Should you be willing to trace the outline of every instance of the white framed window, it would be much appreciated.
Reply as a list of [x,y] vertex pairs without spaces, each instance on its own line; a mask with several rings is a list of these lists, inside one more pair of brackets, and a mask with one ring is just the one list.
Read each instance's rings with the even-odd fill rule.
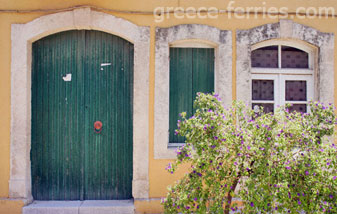
[[[173,56],[171,51],[178,49],[193,49],[192,52],[203,49],[210,49],[212,57],[199,57],[196,61],[201,65],[204,60],[212,58],[211,69],[207,68],[204,69],[213,71],[214,77],[208,78],[213,85],[212,89],[219,95],[224,105],[229,105],[232,101],[232,32],[227,30],[222,30],[211,26],[195,24],[184,24],[165,28],[156,28],[155,55],[155,70],[154,117],[154,159],[176,159],[176,147],[181,145],[180,140],[170,140],[170,134],[174,134],[173,130],[176,123],[176,117],[172,121],[172,130],[170,127],[170,115],[179,115],[176,113],[187,110],[180,109],[176,112],[171,111],[174,107],[175,100],[178,105],[184,103],[170,95],[180,94],[179,91],[171,91],[174,87],[169,83],[181,82],[177,88],[186,86],[189,84],[201,87],[199,83],[193,83],[198,78],[193,78],[200,75],[193,76],[198,69],[193,69],[191,65],[192,71],[192,78],[182,78],[178,80],[174,80],[175,77],[171,75],[174,71],[181,72],[179,67],[189,68],[183,63],[179,61],[185,60],[179,55]],[[196,89],[199,91],[203,91],[203,89]],[[185,62],[192,62],[189,59]],[[205,92],[209,92],[207,89]],[[178,63],[173,63],[175,61]]]
[[252,108],[256,108],[256,106],[263,106],[266,113],[274,112],[274,109],[287,103],[292,104],[290,111],[308,112],[308,102],[314,99],[314,89],[315,61],[315,50],[299,42],[283,40],[268,40],[252,46],[251,59],[251,69],[252,79],[251,83],[252,91]]

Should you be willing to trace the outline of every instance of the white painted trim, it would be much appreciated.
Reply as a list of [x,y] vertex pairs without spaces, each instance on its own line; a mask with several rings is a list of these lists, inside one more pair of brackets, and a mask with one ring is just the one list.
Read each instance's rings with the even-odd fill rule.
[[314,100],[318,100],[324,103],[334,103],[334,33],[323,33],[317,30],[294,22],[290,20],[281,20],[278,23],[268,24],[247,30],[239,30],[236,32],[237,56],[236,66],[237,80],[237,99],[250,104],[252,95],[251,90],[251,81],[252,77],[251,66],[251,53],[252,47],[258,47],[258,44],[262,42],[275,39],[284,41],[287,40],[292,44],[297,42],[299,46],[306,44],[308,48],[314,47],[319,50],[312,55],[314,56],[313,63],[317,70],[314,74],[314,90],[315,88]]
[[251,73],[254,74],[275,74],[279,73],[286,74],[293,74],[308,75],[312,75],[314,74],[314,70],[308,69],[303,69],[283,68],[280,72],[280,69],[274,68],[251,68]]
[[168,147],[169,133],[168,135],[169,125],[169,47],[176,44],[183,45],[186,47],[193,47],[193,43],[188,41],[198,41],[197,45],[203,44],[207,44],[215,49],[215,92],[218,93],[224,104],[229,106],[232,102],[232,36],[231,31],[223,30],[213,27],[205,25],[193,24],[188,24],[184,25],[179,25],[168,28],[156,28],[155,65],[155,92],[154,139],[154,159],[174,159],[176,155],[174,148]]
[[104,13],[90,10],[90,8],[79,9],[43,16],[25,24],[12,24],[11,88],[11,135],[10,168],[9,192],[10,198],[22,198],[28,201],[32,200],[31,189],[30,144],[31,138],[31,57],[32,42],[48,35],[67,30],[76,29],[89,29],[98,30],[117,35],[129,41],[134,44],[134,80],[133,133],[133,198],[148,198],[149,194],[149,165],[148,128],[149,78],[149,64],[150,34],[149,27],[141,27],[123,19]]

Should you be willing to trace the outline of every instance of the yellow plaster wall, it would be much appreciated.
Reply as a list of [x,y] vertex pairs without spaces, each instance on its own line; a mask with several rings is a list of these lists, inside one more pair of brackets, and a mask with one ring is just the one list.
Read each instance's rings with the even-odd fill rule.
[[19,200],[12,200],[0,199],[0,214],[21,214],[21,210],[24,204],[23,201]]
[[[0,22],[0,98],[1,102],[0,109],[0,155],[0,197],[8,197],[8,190],[9,168],[9,153],[10,123],[10,105],[9,107],[10,99],[10,83],[10,52],[2,51],[3,50],[10,50],[9,42],[1,42],[9,39],[8,35],[10,32],[3,31],[8,28],[4,22]],[[0,20],[2,20],[4,16],[0,13]]]
[[191,6],[196,7],[215,7],[221,9],[226,9],[230,1],[233,1],[232,6],[257,7],[275,7],[280,8],[285,7],[289,8],[289,11],[295,11],[297,7],[308,6],[318,8],[323,6],[330,7],[336,7],[336,2],[333,0],[282,0],[284,1],[276,0],[267,0],[263,1],[259,0],[140,0],[76,0],[68,0],[70,1],[58,0],[49,1],[43,0],[33,0],[29,1],[25,0],[17,0],[13,1],[7,0],[0,0],[0,9],[19,10],[44,9],[56,9],[82,5],[91,5],[104,8],[120,10],[145,11],[153,11],[154,8],[159,7],[187,7]]
[[161,213],[163,210],[163,208],[160,202],[161,200],[158,198],[154,199],[146,200],[136,200],[134,203],[135,209],[137,214],[150,213]]
[[[0,198],[8,198],[8,182],[9,178],[10,150],[10,59],[11,55],[10,36],[11,23],[26,23],[38,17],[53,12],[45,11],[25,12],[21,13],[1,11],[2,10],[34,10],[55,9],[71,7],[79,5],[90,5],[107,9],[150,12],[156,7],[176,7],[180,6],[186,8],[190,6],[199,7],[215,7],[219,9],[226,9],[229,0],[120,0],[56,0],[52,1],[38,0],[17,0],[13,1],[5,0],[0,0],[0,113]],[[205,24],[232,31],[233,37],[233,98],[236,97],[235,82],[236,62],[235,31],[238,29],[247,29],[269,23],[279,22],[277,17],[273,19],[267,18],[262,18],[261,14],[257,18],[243,19],[237,19],[233,18],[229,19],[227,14],[222,14],[216,19],[178,19],[171,16],[160,23],[156,23],[152,14],[133,14],[121,12],[102,11],[128,20],[138,25],[147,26],[151,27],[150,63],[149,94],[150,92],[149,107],[149,149],[150,155],[149,168],[150,190],[149,194],[150,198],[159,198],[166,195],[166,187],[171,184],[186,172],[187,166],[182,167],[178,172],[173,175],[166,172],[165,167],[171,160],[155,160],[153,155],[154,145],[154,94],[155,64],[154,58],[155,50],[155,27],[168,27],[180,24]],[[303,6],[308,7],[331,6],[335,8],[337,13],[337,2],[334,0],[323,1],[319,0],[286,0],[282,1],[276,0],[267,0],[265,6],[288,7],[290,11],[295,11],[296,7]],[[331,32],[336,34],[335,41],[337,45],[337,18],[323,18],[305,19],[293,18],[294,21],[320,30],[324,32]],[[19,201],[4,200],[0,200],[0,213],[17,213],[23,203]],[[136,201],[135,205],[141,213],[149,209],[155,212],[162,209],[158,200],[150,200],[148,201]],[[243,7],[256,6],[261,6],[261,0],[237,0],[234,5]],[[335,61],[337,54],[337,48],[335,48]],[[335,62],[335,70],[337,70],[337,63]],[[337,77],[335,77],[335,83],[337,86]],[[335,103],[337,103],[337,97],[335,94]]]

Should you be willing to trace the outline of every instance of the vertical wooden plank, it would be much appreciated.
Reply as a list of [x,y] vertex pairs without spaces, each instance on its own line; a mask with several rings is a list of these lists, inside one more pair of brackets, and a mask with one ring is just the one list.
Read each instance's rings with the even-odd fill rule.
[[130,58],[134,59],[133,58],[133,49],[131,44],[124,41],[120,39],[121,46],[121,71],[120,71],[123,75],[123,99],[121,99],[123,108],[121,121],[122,125],[123,139],[120,143],[119,147],[122,148],[121,156],[120,159],[122,160],[121,173],[121,186],[120,190],[121,194],[121,198],[129,198],[133,196],[131,196],[132,168],[132,155],[132,140],[133,142],[132,133],[132,124],[129,122],[133,119],[129,116],[132,116],[132,103],[133,93],[132,86],[133,76],[133,62],[131,62]]
[[[32,107],[32,127],[38,127],[39,122],[37,114],[40,110],[38,103],[38,99],[35,98],[38,96],[38,87],[37,83],[38,79],[37,71],[39,70],[39,64],[37,60],[37,59],[41,57],[38,54],[42,52],[38,51],[39,48],[38,43],[34,43],[32,46],[32,75],[31,79],[32,83],[32,99],[31,103]],[[30,153],[31,162],[32,184],[32,195],[35,197],[39,196],[38,195],[38,191],[37,191],[40,178],[40,170],[38,167],[40,160],[40,156],[34,155],[34,153]],[[31,151],[39,151],[39,138],[38,140],[39,135],[36,134],[36,129],[32,128],[31,139]]]
[[[116,153],[118,146],[117,141],[118,143],[118,112],[119,108],[118,104],[118,100],[119,84],[118,86],[119,69],[117,65],[118,59],[118,45],[115,45],[118,43],[118,39],[119,38],[116,37],[112,38],[113,44],[113,58],[112,56],[114,68],[113,70],[114,76],[113,82],[114,88],[114,97],[112,97],[114,103],[113,116],[114,114],[113,120],[114,118],[113,139],[112,154],[116,154]],[[111,176],[112,180],[112,186],[111,186],[113,194],[112,196],[116,196],[118,193],[118,187],[117,189],[118,179],[117,175],[118,167],[118,157],[117,155],[113,155],[112,163],[113,167],[113,171]]]
[[90,107],[91,97],[91,91],[90,78],[91,80],[89,69],[88,70],[89,64],[89,57],[86,53],[91,51],[87,41],[89,39],[87,35],[85,33],[85,52],[83,53],[84,57],[84,61],[83,65],[84,65],[83,73],[84,79],[84,83],[83,83],[86,87],[84,90],[85,107],[84,124],[83,126],[84,130],[84,136],[85,136],[83,144],[84,144],[84,161],[83,166],[84,174],[83,172],[84,182],[83,188],[84,194],[83,199],[85,200],[89,198],[88,185],[89,187],[89,178],[87,175],[91,173],[88,170],[89,162],[90,164],[89,154],[87,154],[87,151],[89,151],[89,143],[87,143],[89,139],[89,136],[92,131],[90,124],[90,114],[89,114],[91,106]]
[[125,126],[124,132],[125,134],[125,143],[124,148],[125,152],[124,159],[124,166],[122,167],[124,170],[124,185],[123,183],[124,189],[124,198],[132,198],[132,191],[131,186],[132,188],[133,166],[133,127],[132,120],[133,110],[133,53],[134,49],[132,44],[124,42],[124,71],[126,75],[125,82],[126,89],[125,100],[126,104],[125,121],[124,120]]
[[86,119],[85,121],[86,109],[86,95],[85,74],[86,76],[85,69],[85,58],[84,54],[86,50],[85,47],[85,31],[81,31],[79,41],[81,42],[80,45],[80,52],[79,50],[77,54],[80,61],[80,66],[77,77],[77,87],[79,88],[77,96],[79,101],[78,106],[78,112],[79,123],[77,131],[80,147],[79,146],[80,151],[79,153],[81,162],[79,167],[81,175],[80,174],[79,183],[80,187],[79,198],[80,200],[84,200],[84,194],[85,190],[84,189],[85,173],[84,161],[86,156],[85,151],[85,125]]
[[[57,155],[55,152],[56,147],[57,143],[54,138],[56,136],[55,131],[57,127],[54,122],[58,122],[54,119],[56,109],[55,108],[55,94],[54,92],[56,87],[54,73],[56,73],[58,65],[58,63],[53,63],[50,70],[48,70],[48,81],[47,81],[49,85],[48,97],[54,97],[54,99],[48,99],[48,115],[51,115],[49,120],[48,121],[48,130],[50,130],[49,140],[50,144],[50,153],[49,151],[51,166],[52,164],[51,173],[51,198],[57,199],[57,188],[58,190],[57,183],[57,173],[56,173],[58,166],[57,159]],[[51,42],[51,47],[55,47],[50,55],[52,55],[51,56],[50,60],[53,61],[57,60],[57,56],[59,51],[59,49],[57,45],[59,36],[55,36],[57,37],[52,41]]]
[[[106,63],[112,63],[107,69],[106,77],[107,81],[107,91],[108,93],[106,101],[106,105],[107,109],[106,114],[106,121],[107,123],[105,128],[110,127],[110,129],[106,129],[107,139],[106,139],[109,143],[107,144],[106,153],[106,157],[112,156],[113,152],[113,143],[114,125],[115,120],[114,119],[114,107],[115,103],[112,96],[115,92],[114,75],[113,56],[114,50],[113,42],[107,42],[105,51],[107,55],[106,59],[107,59]],[[105,179],[106,183],[104,189],[109,191],[105,191],[106,199],[111,199],[113,196],[113,192],[112,187],[113,183],[112,179],[113,171],[113,162],[114,156],[109,158],[105,158],[105,166],[106,174]]]
[[[86,116],[85,125],[85,129],[86,133],[85,137],[85,161],[84,165],[85,173],[85,184],[84,191],[85,193],[84,200],[90,199],[92,198],[91,191],[91,180],[89,176],[94,176],[94,172],[90,171],[90,167],[93,163],[92,156],[89,152],[94,152],[94,148],[93,144],[95,143],[92,139],[93,125],[93,121],[91,112],[94,107],[93,97],[92,94],[94,94],[94,86],[91,82],[92,78],[92,72],[91,62],[94,60],[90,57],[96,56],[90,42],[92,37],[85,32],[85,66],[84,70],[85,74],[85,80],[86,90],[85,88],[86,98],[85,103],[86,107],[85,118]],[[87,53],[93,53],[91,55]]]
[[[48,62],[45,64],[43,64],[44,70],[44,75],[42,75],[42,81],[40,82],[42,89],[42,95],[43,99],[42,103],[43,113],[42,123],[43,129],[48,130],[49,130],[48,125],[48,98],[48,89],[49,91],[47,80],[48,82],[48,72],[51,66],[50,54],[46,54],[44,59]],[[50,169],[49,164],[50,162],[43,161],[43,166],[45,182],[45,186],[44,197],[49,198],[50,198]],[[49,143],[45,143],[43,142],[48,142],[48,133],[43,131],[41,132],[42,136],[42,141],[44,149],[43,154],[45,158],[45,159],[49,159],[49,148],[50,144]],[[49,40],[45,41],[45,45],[47,46],[46,52],[44,53],[51,51],[50,42]]]
[[121,71],[121,44],[119,39],[117,37],[115,45],[116,46],[115,59],[114,65],[116,66],[117,80],[118,81],[114,84],[117,84],[117,95],[115,99],[116,99],[117,107],[116,111],[117,111],[116,123],[117,131],[116,129],[117,140],[118,141],[114,142],[116,144],[114,154],[116,154],[117,159],[116,172],[113,176],[115,177],[115,187],[116,185],[115,196],[116,198],[120,198],[120,188],[122,180],[121,170],[122,164],[121,157],[122,159],[121,149],[122,151],[121,143],[123,143],[122,122],[123,113],[124,107],[122,102],[123,96],[123,76],[122,78],[123,73]]

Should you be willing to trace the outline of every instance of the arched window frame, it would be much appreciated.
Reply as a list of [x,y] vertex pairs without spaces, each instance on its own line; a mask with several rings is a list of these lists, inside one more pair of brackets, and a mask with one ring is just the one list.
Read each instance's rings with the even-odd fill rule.
[[[252,100],[252,105],[254,108],[254,103],[259,103],[274,104],[274,108],[285,105],[287,103],[292,104],[308,104],[312,100],[318,100],[315,97],[315,76],[317,76],[317,61],[318,49],[314,46],[306,43],[302,41],[293,40],[277,39],[272,39],[255,44],[251,46],[251,52],[258,49],[266,47],[274,46],[278,47],[278,68],[271,68],[253,67],[251,64],[251,74],[252,80],[270,80],[274,81],[274,101],[256,100]],[[286,46],[295,48],[303,51],[308,54],[308,68],[282,68],[282,62],[281,58],[282,54],[282,46]],[[285,87],[286,81],[293,81],[306,81],[306,101],[285,101],[286,94]],[[308,105],[307,106],[306,112],[310,111],[309,110]]]
[[170,47],[179,47],[194,48],[203,47],[214,48],[215,53],[214,70],[214,79],[215,77],[214,89],[221,99],[224,105],[229,105],[232,101],[232,32],[227,30],[222,30],[212,26],[197,24],[183,24],[165,28],[156,27],[155,50],[155,83],[154,112],[154,159],[176,159],[175,145],[169,145],[169,75],[170,68],[169,51]]
[[316,100],[326,104],[334,103],[334,51],[334,34],[332,33],[322,32],[314,28],[297,23],[291,20],[287,20],[281,19],[279,22],[267,24],[248,29],[236,31],[236,99],[244,102],[247,104],[251,104],[252,96],[251,83],[252,85],[251,60],[251,49],[253,45],[266,41],[275,39],[278,40],[287,40],[294,41],[299,44],[302,43],[310,45],[317,48],[317,55],[315,65],[316,70],[314,73],[314,100]]

